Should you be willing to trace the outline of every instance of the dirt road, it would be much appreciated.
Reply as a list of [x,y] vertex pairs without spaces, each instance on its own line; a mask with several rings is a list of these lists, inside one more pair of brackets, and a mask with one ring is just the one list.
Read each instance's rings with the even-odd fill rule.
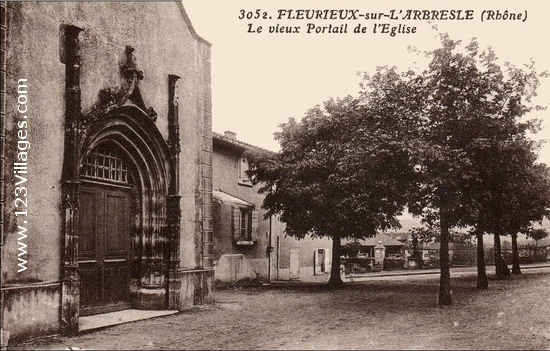
[[405,276],[385,280],[381,279],[350,283],[338,290],[330,290],[318,285],[287,285],[218,291],[215,306],[196,308],[175,315],[121,325],[71,338],[58,337],[26,344],[10,346],[10,349],[66,349],[70,347],[85,349],[487,349],[550,349],[550,268],[525,270],[523,275],[506,281],[490,280],[489,291],[478,291],[475,287],[475,275],[452,278],[453,307],[437,308],[438,276]]

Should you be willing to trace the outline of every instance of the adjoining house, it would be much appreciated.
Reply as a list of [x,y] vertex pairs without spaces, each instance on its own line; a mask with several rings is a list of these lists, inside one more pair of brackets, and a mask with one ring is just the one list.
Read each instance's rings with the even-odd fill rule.
[[78,333],[83,316],[127,309],[156,310],[179,310],[212,301],[212,172],[210,44],[195,32],[181,2],[1,2],[2,54],[1,165],[1,256],[2,339],[19,340],[60,333]]
[[247,281],[256,282],[266,282],[277,280],[325,281],[329,279],[332,250],[332,241],[328,239],[314,239],[309,236],[299,241],[284,234],[285,225],[276,218],[264,218],[265,211],[261,208],[264,196],[257,193],[259,186],[252,185],[246,174],[248,164],[244,154],[246,150],[259,148],[250,144],[237,140],[235,132],[227,131],[223,134],[213,132],[213,183],[214,245],[213,252],[215,263],[215,280],[220,283],[229,284],[243,283]]

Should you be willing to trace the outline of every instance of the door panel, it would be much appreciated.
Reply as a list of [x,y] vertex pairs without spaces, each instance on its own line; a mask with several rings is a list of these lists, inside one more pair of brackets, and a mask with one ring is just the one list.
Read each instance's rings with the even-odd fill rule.
[[80,301],[81,315],[86,315],[85,309],[90,308],[97,307],[102,305],[101,278],[101,273],[98,262],[89,262],[85,263],[79,262],[80,290]]
[[126,263],[118,262],[114,263],[105,263],[104,276],[104,289],[105,305],[111,305],[123,303],[128,300],[128,268]]
[[105,256],[111,258],[126,258],[126,243],[128,235],[128,231],[126,227],[128,214],[126,212],[127,206],[126,201],[127,199],[125,194],[117,194],[107,193],[105,196],[105,216],[106,220],[105,233]]
[[80,202],[79,223],[80,227],[79,244],[80,303],[81,315],[87,315],[129,308],[129,252],[131,216],[130,209],[131,196],[128,189],[97,185],[82,185],[80,192]]
[[299,260],[299,248],[291,248],[290,251],[290,267],[289,278],[292,279],[299,279],[300,275],[299,274],[300,261]]
[[96,223],[97,225],[96,216],[97,208],[95,192],[91,192],[83,189],[80,193],[80,205],[79,216],[80,222],[79,245],[79,260],[90,259],[95,259],[96,255],[96,249],[95,245],[96,241],[95,234],[97,232]]

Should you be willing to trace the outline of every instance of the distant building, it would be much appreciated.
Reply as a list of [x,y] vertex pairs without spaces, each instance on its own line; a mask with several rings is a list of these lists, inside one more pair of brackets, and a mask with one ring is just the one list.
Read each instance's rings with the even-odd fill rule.
[[403,248],[405,244],[403,242],[399,241],[384,233],[380,233],[375,236],[371,238],[352,240],[354,239],[343,239],[341,242],[343,246],[347,243],[355,241],[361,246],[360,253],[365,254],[370,257],[375,257],[374,247],[380,244],[385,247],[385,256],[395,255],[399,255],[403,254]]
[[332,241],[328,239],[313,239],[309,236],[299,241],[284,234],[285,225],[276,218],[264,219],[265,210],[261,208],[264,196],[257,193],[259,186],[253,186],[245,173],[249,166],[243,152],[258,147],[237,140],[235,133],[227,131],[223,134],[213,133],[213,187],[214,239],[215,279],[221,283],[235,284],[240,281],[249,280],[266,282],[276,280],[324,281],[329,279],[332,250]]
[[212,301],[211,283],[212,279],[212,172],[210,43],[198,36],[180,2],[1,2],[2,49],[1,170],[1,263],[2,332],[13,340],[23,340],[43,335],[78,333],[82,316],[126,309],[177,310]]
[[398,232],[388,232],[384,234],[402,243],[406,244],[411,242],[411,233],[409,232],[400,231]]

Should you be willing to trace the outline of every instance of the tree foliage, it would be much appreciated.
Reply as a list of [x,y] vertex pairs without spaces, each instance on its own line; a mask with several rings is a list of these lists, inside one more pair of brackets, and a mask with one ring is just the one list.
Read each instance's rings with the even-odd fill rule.
[[[447,243],[450,239],[450,227],[473,227],[480,242],[484,231],[495,233],[495,258],[497,265],[497,274],[505,274],[507,267],[500,254],[500,235],[504,235],[514,226],[524,226],[544,214],[544,201],[538,202],[527,215],[515,207],[513,199],[518,199],[517,194],[529,187],[524,181],[527,170],[532,169],[536,158],[536,146],[526,135],[527,130],[536,131],[537,123],[531,120],[523,121],[525,114],[532,111],[531,100],[539,84],[539,77],[532,62],[521,69],[507,63],[503,68],[497,64],[496,54],[489,48],[481,51],[475,38],[462,48],[461,42],[452,40],[447,35],[441,35],[442,47],[427,53],[431,60],[428,69],[421,74],[423,83],[419,93],[424,96],[423,117],[420,136],[423,143],[419,148],[417,162],[422,175],[409,210],[431,221],[439,220],[441,231],[441,265],[440,304],[450,304],[450,277],[448,271]],[[485,265],[482,256],[478,254],[478,263]],[[483,253],[482,243],[479,252]],[[484,273],[484,267],[478,271]]]
[[374,75],[364,74],[359,96],[330,100],[309,110],[300,122],[292,118],[274,135],[282,147],[279,153],[269,154],[256,151],[248,155],[250,166],[249,175],[255,184],[261,183],[260,192],[266,195],[263,206],[268,210],[266,216],[277,215],[286,223],[286,234],[299,238],[307,235],[333,238],[334,259],[331,279],[339,272],[338,249],[341,238],[362,238],[374,236],[377,231],[400,227],[397,218],[406,206],[413,215],[421,216],[430,229],[437,228],[441,245],[440,260],[441,271],[439,305],[452,304],[451,296],[448,246],[452,236],[452,228],[471,227],[479,238],[485,232],[495,233],[496,262],[503,263],[500,253],[500,236],[529,227],[530,223],[547,215],[549,187],[547,169],[536,165],[536,144],[527,138],[527,131],[537,131],[537,122],[522,118],[535,108],[529,104],[539,84],[539,77],[532,62],[521,69],[509,64],[499,67],[495,53],[489,48],[481,51],[475,38],[465,45],[441,34],[441,47],[425,53],[430,62],[426,69],[400,72],[394,67],[379,67]]
[[[281,146],[279,154],[267,155],[257,152],[248,154],[250,168],[249,175],[254,183],[261,183],[260,193],[266,194],[263,206],[267,209],[267,215],[279,215],[281,220],[286,223],[286,234],[302,239],[306,235],[321,237],[327,236],[338,242],[342,238],[353,238],[360,239],[374,236],[376,231],[399,227],[398,217],[406,204],[410,181],[414,176],[409,164],[410,138],[403,135],[414,129],[406,126],[408,122],[397,109],[405,103],[406,85],[400,84],[392,70],[378,73],[368,85],[376,88],[369,92],[365,91],[361,98],[331,99],[322,106],[311,108],[299,123],[292,119],[280,126],[281,130],[275,136]],[[333,268],[338,264],[339,254],[333,253]],[[333,269],[331,277],[337,273]]]
[[538,244],[538,241],[549,237],[549,234],[547,230],[543,228],[533,228],[527,231],[527,236],[531,238],[537,242]]

